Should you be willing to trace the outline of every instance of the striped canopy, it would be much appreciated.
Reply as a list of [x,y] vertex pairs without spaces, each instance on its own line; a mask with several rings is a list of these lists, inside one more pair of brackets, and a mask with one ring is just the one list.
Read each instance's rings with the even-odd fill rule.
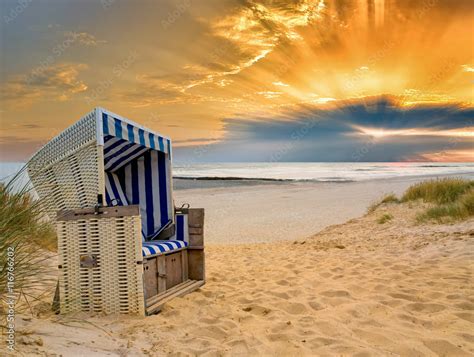
[[144,129],[133,123],[116,118],[103,112],[102,119],[106,201],[108,206],[121,205],[139,205],[142,219],[142,235],[144,240],[149,240],[154,238],[166,227],[172,222],[173,211],[172,196],[171,157],[170,159],[171,145],[170,140]]
[[108,135],[112,136],[116,138],[123,139],[131,143],[163,152],[170,155],[171,149],[171,144],[170,140],[148,130],[146,130],[138,125],[112,116],[104,112],[102,114],[102,125],[104,139]]

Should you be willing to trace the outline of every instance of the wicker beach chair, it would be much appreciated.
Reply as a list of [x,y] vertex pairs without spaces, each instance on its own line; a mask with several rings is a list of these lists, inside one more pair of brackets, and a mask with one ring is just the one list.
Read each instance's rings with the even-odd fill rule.
[[34,155],[28,163],[28,174],[48,214],[56,223],[58,239],[60,313],[81,311],[109,313],[150,314],[158,311],[165,302],[172,298],[195,290],[205,283],[203,229],[204,209],[187,208],[175,209],[172,198],[171,140],[124,118],[101,108],[96,108],[49,142]]

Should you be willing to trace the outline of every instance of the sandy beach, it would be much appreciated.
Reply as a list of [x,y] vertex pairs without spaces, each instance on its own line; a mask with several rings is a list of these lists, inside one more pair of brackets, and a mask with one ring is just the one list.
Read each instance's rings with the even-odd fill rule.
[[[261,243],[286,240],[293,240],[309,236],[330,225],[343,223],[353,218],[359,217],[365,213],[369,205],[384,195],[392,193],[400,196],[410,185],[435,176],[419,176],[338,183],[334,182],[322,182],[268,183],[257,181],[252,183],[244,182],[224,182],[225,186],[220,181],[190,181],[178,182],[175,186],[188,188],[174,190],[175,205],[180,206],[184,203],[188,203],[193,207],[206,207],[206,244],[217,244]],[[474,174],[459,174],[455,176],[474,180]],[[446,177],[445,174],[435,177]]]
[[[197,291],[167,303],[161,313],[145,318],[122,316],[56,316],[48,311],[48,305],[40,304],[34,308],[34,313],[17,316],[18,350],[26,355],[149,356],[167,355],[180,356],[334,356],[468,356],[474,353],[473,315],[474,305],[473,271],[474,251],[474,219],[454,224],[417,224],[414,217],[423,209],[423,204],[384,204],[371,214],[365,214],[367,204],[382,193],[403,191],[411,182],[402,181],[335,185],[323,184],[314,196],[299,185],[284,188],[267,185],[250,186],[244,190],[232,188],[227,196],[219,189],[211,189],[214,195],[194,189],[174,192],[178,198],[186,196],[190,203],[201,202],[208,210],[206,233],[207,284]],[[302,202],[311,202],[292,216],[293,221],[285,224],[265,222],[266,218],[287,203],[289,209],[300,207]],[[316,234],[305,233],[323,226],[354,217],[347,222],[326,227]],[[377,224],[377,218],[389,212],[394,218],[385,224]],[[347,197],[346,201],[329,200],[336,192]],[[233,212],[210,209],[221,206],[232,207]],[[258,207],[248,210],[248,204],[252,198]],[[279,242],[255,243],[264,241],[267,236]],[[261,211],[260,220],[252,215]],[[335,202],[327,208],[327,201]]]

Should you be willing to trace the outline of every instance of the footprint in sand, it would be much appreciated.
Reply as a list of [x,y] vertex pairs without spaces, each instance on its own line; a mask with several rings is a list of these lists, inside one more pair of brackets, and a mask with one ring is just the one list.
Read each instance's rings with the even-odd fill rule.
[[458,335],[460,336],[460,337],[467,342],[471,344],[474,344],[474,335],[469,334],[465,333],[462,333]]
[[424,345],[439,356],[455,356],[459,357],[466,356],[470,356],[470,354],[464,351],[460,348],[454,345],[447,341],[443,340],[426,340],[428,341],[423,341]]
[[324,272],[325,273],[320,273],[319,275],[324,278],[329,278],[333,275],[332,273]]
[[284,299],[286,300],[290,298],[290,297],[287,293],[283,292],[279,292],[270,291],[266,292],[267,295],[271,295],[279,298]]
[[474,323],[474,314],[472,313],[458,313],[454,315],[462,319],[463,319],[472,323]]
[[253,301],[249,299],[244,297],[242,297],[236,300],[241,304],[249,304]]
[[389,339],[383,335],[375,332],[358,329],[354,329],[353,331],[357,337],[361,339],[366,341],[372,345],[385,345],[387,346],[393,344],[393,341]]
[[313,350],[318,348],[321,347],[331,345],[340,341],[334,339],[322,337],[318,337],[308,341],[309,344]]
[[257,305],[254,304],[254,305],[247,306],[241,309],[244,310],[242,311],[253,313],[251,314],[265,316],[269,314],[271,311],[272,310],[263,306]]
[[397,317],[398,318],[403,321],[405,321],[413,324],[417,324],[422,326],[426,328],[431,328],[433,325],[432,321],[419,319],[414,316],[405,314],[398,314]]
[[415,302],[419,301],[420,300],[416,297],[411,295],[399,293],[391,293],[387,295],[391,296],[393,298],[397,299],[401,299],[410,301]]
[[392,307],[397,307],[405,303],[403,301],[396,299],[392,299],[394,300],[381,300],[380,303],[387,306]]
[[287,303],[281,305],[281,307],[282,309],[290,314],[294,315],[303,314],[307,311],[307,307],[304,304],[300,303]]
[[208,325],[213,325],[218,323],[221,321],[217,318],[208,318],[204,317],[200,319],[200,322],[205,324]]
[[324,306],[320,304],[319,303],[314,301],[310,301],[309,303],[308,301],[308,304],[313,310],[318,311],[324,309]]
[[406,308],[412,311],[418,312],[429,313],[434,313],[442,311],[446,309],[447,308],[443,305],[432,303],[413,303],[406,305]]
[[192,331],[191,332],[192,335],[201,337],[205,338],[209,338],[217,340],[224,340],[227,336],[228,338],[228,333],[221,328],[220,327],[211,325],[212,326],[200,326]]
[[232,355],[243,355],[241,356],[249,355],[249,345],[242,339],[235,339],[237,340],[232,340],[226,343],[226,345],[230,347],[229,354]]
[[326,297],[341,297],[352,298],[349,292],[342,290],[329,290],[325,291],[320,293],[320,294]]
[[455,305],[458,309],[471,311],[474,310],[474,304],[469,302],[463,302],[458,304]]

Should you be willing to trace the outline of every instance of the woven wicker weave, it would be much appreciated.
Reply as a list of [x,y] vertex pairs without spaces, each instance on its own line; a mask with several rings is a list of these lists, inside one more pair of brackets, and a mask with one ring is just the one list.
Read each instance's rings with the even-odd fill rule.
[[[60,274],[59,284],[61,297],[60,302],[61,313],[77,312],[81,311],[85,312],[113,314],[137,314],[144,315],[143,270],[142,261],[141,222],[137,207],[136,214],[130,215],[126,211],[117,216],[110,217],[106,214],[100,215],[94,215],[91,209],[87,215],[76,218],[58,218],[57,223]],[[97,267],[81,267],[80,256],[94,256],[97,260]],[[123,207],[116,207],[114,211],[124,211]]]
[[95,111],[92,111],[52,140],[33,156],[28,163],[28,174],[50,218],[55,219],[57,210],[91,207],[96,206],[98,194],[103,194],[103,147],[97,145],[97,139],[96,128],[97,124]]

